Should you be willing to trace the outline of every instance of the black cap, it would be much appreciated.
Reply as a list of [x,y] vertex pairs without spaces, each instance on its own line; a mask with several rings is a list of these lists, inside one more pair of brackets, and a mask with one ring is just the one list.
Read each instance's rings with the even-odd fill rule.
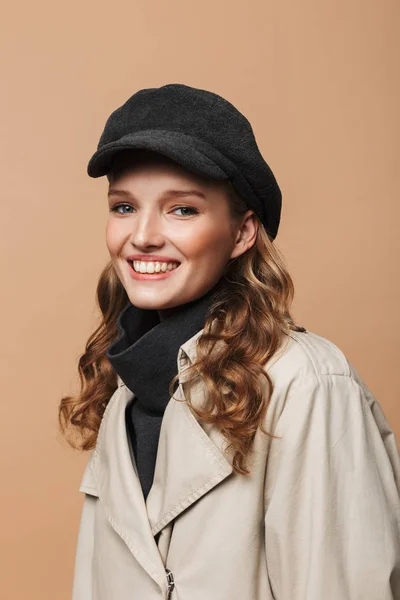
[[229,179],[237,192],[248,206],[257,214],[264,226],[270,239],[276,238],[280,219],[282,195],[273,173],[259,151],[251,125],[244,115],[229,102],[215,93],[181,84],[175,83],[159,87],[139,90],[109,116],[95,152],[88,164],[87,171],[89,176],[95,178],[105,175],[111,170],[113,158],[117,152],[127,149],[145,149],[157,152],[170,158],[192,172],[218,180]]

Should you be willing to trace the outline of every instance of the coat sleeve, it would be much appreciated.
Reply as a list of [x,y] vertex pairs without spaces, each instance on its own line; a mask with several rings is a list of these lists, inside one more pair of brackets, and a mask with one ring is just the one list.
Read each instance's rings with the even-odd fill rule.
[[94,527],[95,505],[98,497],[85,493],[81,516],[75,559],[74,576],[73,581],[72,600],[87,600],[92,598],[92,566],[94,542]]
[[379,404],[365,385],[350,375],[306,375],[288,399],[276,432],[282,438],[273,440],[274,449],[272,465],[273,479],[268,478],[270,489],[266,490],[265,537],[267,568],[275,600],[400,600],[400,454],[394,436]]
[[79,491],[84,493],[84,498],[81,515],[76,550],[73,583],[72,600],[87,600],[93,597],[92,586],[93,551],[94,549],[94,529],[96,509],[96,504],[98,500],[98,495],[92,471],[92,465],[94,458],[94,451],[91,451],[83,475],[80,486]]

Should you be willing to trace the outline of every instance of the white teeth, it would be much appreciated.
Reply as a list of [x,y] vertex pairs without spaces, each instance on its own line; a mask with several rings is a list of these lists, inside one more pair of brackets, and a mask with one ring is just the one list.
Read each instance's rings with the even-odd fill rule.
[[172,263],[148,261],[133,261],[133,267],[136,272],[145,273],[154,273],[170,271],[178,266],[178,263]]

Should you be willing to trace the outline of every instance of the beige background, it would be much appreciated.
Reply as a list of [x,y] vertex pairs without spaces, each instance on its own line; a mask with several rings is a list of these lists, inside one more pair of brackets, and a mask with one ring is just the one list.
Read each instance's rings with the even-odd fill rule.
[[82,497],[78,488],[86,457],[68,448],[57,432],[57,410],[60,397],[76,389],[76,363],[96,322],[94,295],[97,278],[108,257],[103,236],[107,214],[105,178],[93,180],[85,173],[108,114],[139,89],[177,82],[216,91],[234,103],[251,121],[262,153],[273,169],[284,193],[282,221],[276,242],[284,254],[297,289],[294,313],[299,323],[337,343],[360,372],[380,402],[399,440],[400,435],[399,374],[399,164],[399,4],[394,0],[335,0],[294,2],[205,0],[198,4],[186,0],[64,3],[41,1],[8,4],[1,26],[1,93],[0,97],[2,194],[1,213],[2,332],[1,463],[1,597],[10,600],[69,600]]

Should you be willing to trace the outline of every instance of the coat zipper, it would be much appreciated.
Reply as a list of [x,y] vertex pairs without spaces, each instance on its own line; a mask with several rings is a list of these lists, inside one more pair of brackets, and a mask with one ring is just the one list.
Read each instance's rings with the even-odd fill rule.
[[167,598],[169,599],[175,586],[173,575],[173,573],[167,568],[165,568],[167,580],[168,589],[168,593]]

